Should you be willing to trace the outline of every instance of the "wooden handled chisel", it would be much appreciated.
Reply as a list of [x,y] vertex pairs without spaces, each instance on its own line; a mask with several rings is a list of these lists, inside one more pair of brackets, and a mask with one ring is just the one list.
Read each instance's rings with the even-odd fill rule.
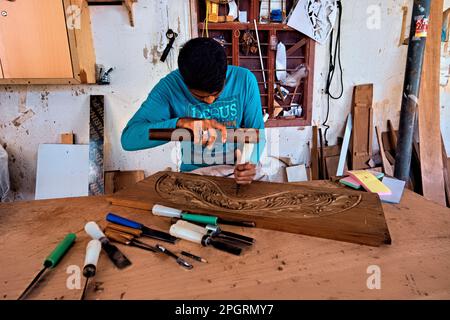
[[95,222],[91,221],[85,225],[85,229],[86,233],[92,237],[92,238],[100,241],[103,249],[107,254],[110,259],[118,269],[123,269],[133,264],[131,262],[117,247],[110,243],[109,239],[108,239]]
[[121,217],[112,213],[110,213],[106,216],[106,220],[109,222],[136,229],[142,231],[142,236],[144,236],[155,239],[167,242],[174,244],[178,238],[172,236],[168,233],[161,231],[149,228],[142,224],[132,220]]
[[18,300],[24,300],[29,293],[38,282],[47,270],[55,268],[56,266],[65,254],[72,246],[76,239],[76,235],[72,233],[69,233],[55,248],[45,259],[43,265],[43,269],[39,272],[28,286],[24,291],[19,297]]
[[192,269],[193,267],[192,265],[180,257],[179,257],[164,247],[158,244],[154,247],[138,240],[134,239],[134,236],[132,235],[116,231],[118,230],[108,229],[105,230],[105,234],[113,241],[127,245],[136,247],[145,250],[155,252],[160,252],[165,254],[176,259],[176,262],[183,267],[187,269]]

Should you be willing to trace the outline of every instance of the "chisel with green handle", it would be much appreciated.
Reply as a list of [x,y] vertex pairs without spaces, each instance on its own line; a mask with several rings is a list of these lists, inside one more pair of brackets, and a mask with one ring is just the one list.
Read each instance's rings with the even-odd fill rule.
[[255,223],[250,221],[241,221],[227,220],[214,216],[194,214],[184,212],[181,210],[157,204],[153,206],[152,211],[153,215],[177,218],[188,221],[198,223],[209,225],[216,225],[219,223],[230,225],[240,226],[247,227],[255,227]]
[[71,247],[76,239],[76,235],[72,233],[69,233],[56,247],[46,258],[43,264],[44,268],[37,274],[33,280],[19,297],[18,300],[23,300],[26,296],[40,279],[47,270],[55,268],[56,266],[65,254]]

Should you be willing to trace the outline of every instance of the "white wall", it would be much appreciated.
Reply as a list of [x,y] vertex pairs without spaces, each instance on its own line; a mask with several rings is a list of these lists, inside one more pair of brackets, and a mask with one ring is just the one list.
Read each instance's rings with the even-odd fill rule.
[[[136,28],[130,28],[125,10],[120,7],[91,7],[91,16],[97,63],[116,67],[112,74],[112,86],[0,86],[0,140],[10,155],[10,166],[12,185],[17,191],[17,199],[33,199],[36,170],[36,154],[39,143],[57,143],[61,132],[75,131],[78,143],[88,143],[89,94],[102,94],[106,95],[106,141],[105,170],[145,169],[147,175],[168,167],[177,168],[177,163],[172,161],[172,145],[166,145],[155,149],[136,152],[124,152],[120,145],[120,134],[127,121],[134,113],[159,79],[170,71],[167,65],[155,60],[152,53],[164,46],[160,43],[170,20],[170,27],[180,34],[176,43],[177,47],[188,38],[188,0],[140,0],[135,6]],[[406,57],[406,46],[398,47],[401,26],[402,6],[412,2],[405,0],[343,0],[344,11],[342,31],[342,62],[344,69],[344,95],[342,99],[331,102],[329,141],[334,144],[338,135],[342,135],[345,119],[351,107],[352,87],[357,84],[374,83],[374,123],[385,129],[387,119],[391,119],[397,126]],[[272,147],[278,143],[281,156],[290,156],[295,164],[309,161],[308,141],[311,137],[311,127],[301,128],[285,128],[278,131],[271,129],[269,135]],[[323,93],[328,66],[328,47],[317,45],[316,55],[313,121],[320,124],[325,116],[326,97]],[[12,121],[29,109],[33,110],[24,117],[25,121],[16,127]],[[379,29],[368,29],[367,24],[376,21],[378,7],[380,11]],[[446,141],[450,141],[450,128],[444,122],[443,129]],[[443,113],[448,120],[450,107],[445,107]],[[169,2],[169,20],[164,4]],[[450,97],[445,96],[446,105],[450,106]],[[170,58],[175,68],[175,55]]]

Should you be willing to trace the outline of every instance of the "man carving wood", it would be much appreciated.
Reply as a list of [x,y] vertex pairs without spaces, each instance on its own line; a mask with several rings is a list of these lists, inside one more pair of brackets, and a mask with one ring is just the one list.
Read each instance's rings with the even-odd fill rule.
[[[256,77],[247,69],[234,66],[227,66],[226,50],[216,41],[208,38],[196,38],[187,42],[180,51],[178,61],[179,68],[160,80],[150,93],[147,99],[128,123],[122,134],[121,142],[124,149],[130,151],[152,148],[165,143],[164,141],[150,140],[149,135],[152,129],[189,129],[194,135],[193,142],[181,142],[183,158],[180,171],[209,174],[213,166],[224,164],[223,159],[230,159],[229,153],[233,163],[225,162],[234,165],[234,178],[238,184],[250,184],[256,176],[256,165],[262,152],[264,141],[260,136],[260,141],[255,147],[250,161],[236,165],[235,158],[240,157],[239,147],[233,143],[226,143],[227,129],[234,128],[245,128],[264,129],[260,94]],[[217,141],[217,137],[221,137],[221,141]]]

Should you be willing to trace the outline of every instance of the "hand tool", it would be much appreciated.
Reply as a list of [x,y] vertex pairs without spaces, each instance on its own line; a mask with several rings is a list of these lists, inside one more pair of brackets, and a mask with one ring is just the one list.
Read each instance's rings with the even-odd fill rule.
[[166,59],[170,51],[173,46],[175,40],[178,35],[178,34],[173,31],[172,29],[168,29],[166,33],[166,36],[169,41],[164,50],[160,59],[160,61],[164,62]]
[[85,232],[89,235],[94,239],[100,240],[103,249],[107,254],[110,259],[115,265],[117,268],[122,269],[132,264],[131,262],[117,247],[110,243],[109,239],[105,235],[100,229],[96,222],[90,221],[85,226]]
[[158,245],[154,247],[138,240],[134,239],[134,236],[132,235],[107,228],[105,234],[113,241],[127,245],[154,252],[161,252],[172,257],[175,257],[177,258],[177,263],[184,267],[188,269],[192,269],[194,267],[181,258],[179,258],[174,254],[163,247]]
[[[178,128],[179,129],[153,129],[149,130],[149,140],[175,141],[193,141],[194,135],[193,131],[189,129],[183,128],[182,129]],[[241,128],[237,129],[227,129],[227,136],[226,143],[258,143],[260,139],[259,138],[259,129],[247,128]],[[221,135],[219,131],[215,141],[221,141]],[[183,135],[183,130],[189,134],[187,135]]]
[[142,236],[144,236],[155,239],[167,242],[174,244],[178,238],[173,237],[168,233],[157,230],[152,229],[147,227],[140,223],[121,217],[112,213],[109,213],[106,218],[107,221],[131,228],[137,229],[142,231]]
[[166,248],[158,244],[155,245],[156,249],[157,249],[161,252],[175,259],[177,263],[187,269],[192,269],[193,267],[193,266],[183,259],[172,252],[170,251]]
[[71,247],[76,239],[76,235],[72,233],[69,233],[55,248],[46,258],[43,264],[44,268],[39,272],[28,286],[24,291],[19,297],[18,300],[23,300],[26,296],[40,279],[47,270],[55,268],[61,259],[65,254]]
[[200,262],[207,263],[207,260],[205,259],[190,253],[185,251],[181,251],[181,254],[185,256],[193,259]]
[[235,244],[239,244],[243,245],[250,246],[254,243],[254,239],[249,237],[234,233],[226,231],[221,230],[219,226],[208,225],[205,227],[199,226],[195,224],[181,220],[176,223],[177,224],[193,231],[201,233],[201,234],[210,236],[213,238],[219,238],[226,241],[235,242]]
[[96,273],[97,265],[101,249],[101,241],[92,239],[87,245],[85,258],[83,270],[83,274],[86,278],[86,279],[82,295],[80,300],[84,300],[86,292],[90,278],[94,277]]
[[242,248],[229,244],[229,243],[214,239],[211,236],[205,235],[199,232],[194,231],[183,226],[178,224],[173,224],[170,229],[170,232],[172,235],[185,240],[200,244],[204,246],[208,246],[210,245],[217,249],[236,255],[240,255],[242,251]]
[[156,248],[153,247],[145,243],[135,239],[134,236],[126,233],[120,232],[117,231],[112,229],[106,228],[105,231],[106,236],[112,241],[127,245],[132,246],[149,251],[156,252],[157,252]]
[[250,221],[236,221],[223,219],[215,216],[192,214],[185,212],[181,210],[157,204],[155,204],[152,209],[152,212],[154,215],[175,218],[179,218],[188,221],[206,224],[209,225],[216,225],[219,223],[223,224],[239,226],[248,227],[255,227],[255,223]]

